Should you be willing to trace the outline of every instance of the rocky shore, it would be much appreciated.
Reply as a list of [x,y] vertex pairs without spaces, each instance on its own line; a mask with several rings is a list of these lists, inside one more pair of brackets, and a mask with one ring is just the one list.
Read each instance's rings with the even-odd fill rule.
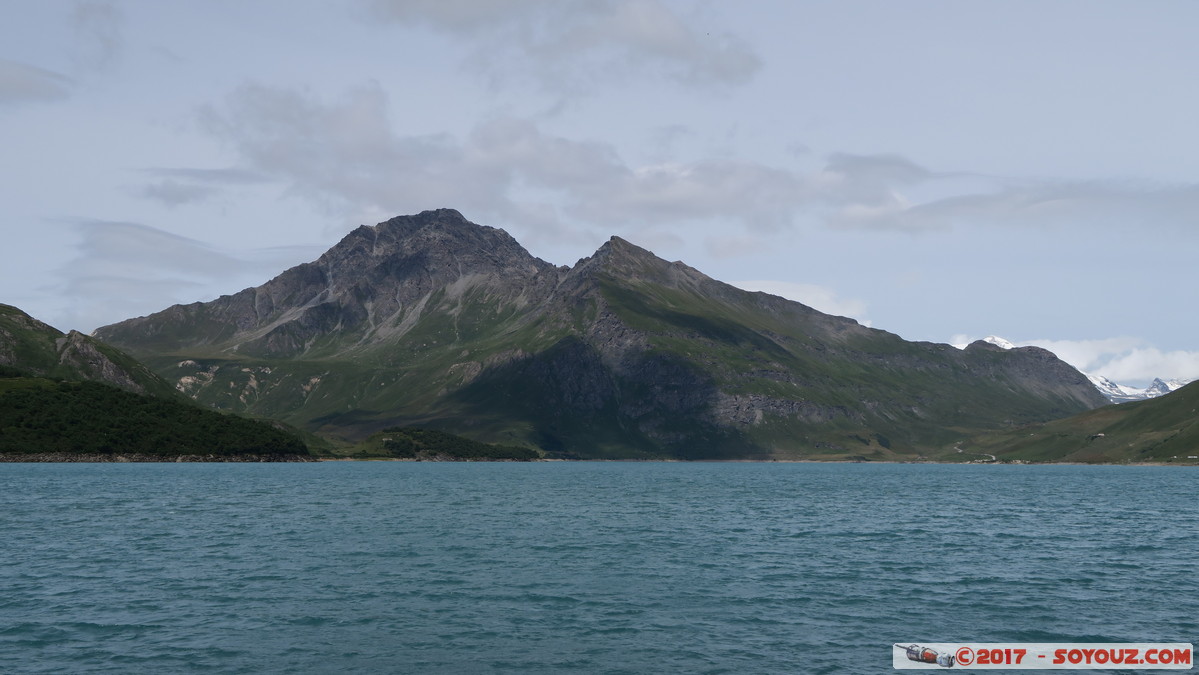
[[253,462],[257,463],[272,462],[314,462],[318,461],[315,457],[293,454],[194,455],[176,455],[69,453],[0,453],[0,463],[66,462],[75,463],[131,463],[152,462],[156,463],[179,462]]

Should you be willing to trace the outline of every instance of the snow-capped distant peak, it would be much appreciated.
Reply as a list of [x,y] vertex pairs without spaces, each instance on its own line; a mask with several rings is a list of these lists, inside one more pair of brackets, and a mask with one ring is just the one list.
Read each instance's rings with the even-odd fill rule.
[[[990,335],[980,340],[1006,350],[1015,349],[1016,345],[1000,336]],[[951,346],[963,350],[972,343],[978,341],[964,334],[954,335],[950,342]]]
[[1144,392],[1150,397],[1153,397],[1167,394],[1176,390],[1188,383],[1187,381],[1173,379],[1169,380],[1163,380],[1157,377]]
[[[1194,381],[1187,379],[1156,379],[1145,389],[1119,384],[1103,376],[1087,373],[1083,373],[1102,395],[1114,403],[1120,403],[1143,400],[1168,394]],[[994,335],[989,335],[981,341],[1005,350],[1016,349],[1017,345],[1002,337]],[[953,335],[950,343],[954,348],[965,349],[976,340],[966,334]]]
[[1140,389],[1118,384],[1102,376],[1087,374],[1088,378],[1104,396],[1114,403],[1119,403],[1149,399],[1164,395],[1176,390],[1189,383],[1189,381],[1173,379],[1169,380],[1155,379],[1148,388]]
[[1006,350],[1014,349],[1016,345],[1009,341],[1001,337],[992,335],[983,338],[983,341],[997,346]]
[[1139,400],[1146,398],[1144,391],[1118,384],[1103,376],[1091,374],[1085,374],[1088,378],[1097,389],[1106,397],[1111,401],[1117,403]]

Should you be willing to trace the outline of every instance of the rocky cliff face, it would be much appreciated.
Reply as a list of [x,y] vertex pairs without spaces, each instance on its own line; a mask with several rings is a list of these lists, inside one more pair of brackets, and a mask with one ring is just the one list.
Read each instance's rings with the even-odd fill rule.
[[315,262],[292,268],[261,287],[101,328],[96,335],[143,358],[192,397],[219,407],[281,418],[323,433],[357,437],[393,424],[425,424],[493,441],[530,443],[565,456],[791,457],[856,455],[893,458],[953,441],[961,432],[1065,416],[1106,402],[1080,373],[1041,349],[1002,351],[979,344],[963,351],[948,346],[913,342],[771,295],[743,291],[615,238],[568,270],[535,259],[503,231],[471,224],[455,211],[441,209],[357,229]]

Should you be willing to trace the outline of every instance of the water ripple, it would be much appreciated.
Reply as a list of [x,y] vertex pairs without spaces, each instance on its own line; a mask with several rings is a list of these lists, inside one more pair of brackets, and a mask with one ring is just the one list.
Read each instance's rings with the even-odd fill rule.
[[1164,468],[602,463],[490,464],[332,463],[311,465],[6,465],[0,475],[0,589],[0,671],[7,673],[265,672],[562,673],[875,673],[889,670],[892,641],[1195,641],[1199,604],[1194,471]]

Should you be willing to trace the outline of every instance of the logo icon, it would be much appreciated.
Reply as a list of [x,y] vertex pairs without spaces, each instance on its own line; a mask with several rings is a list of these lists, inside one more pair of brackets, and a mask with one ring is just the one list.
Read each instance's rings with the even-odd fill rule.
[[[907,658],[912,661],[923,663],[935,664],[944,667],[952,667],[955,662],[955,656],[951,654],[941,654],[931,648],[918,646],[920,645],[912,644],[905,648]],[[969,659],[973,660],[973,653],[970,651]],[[959,650],[960,655],[963,650]]]

